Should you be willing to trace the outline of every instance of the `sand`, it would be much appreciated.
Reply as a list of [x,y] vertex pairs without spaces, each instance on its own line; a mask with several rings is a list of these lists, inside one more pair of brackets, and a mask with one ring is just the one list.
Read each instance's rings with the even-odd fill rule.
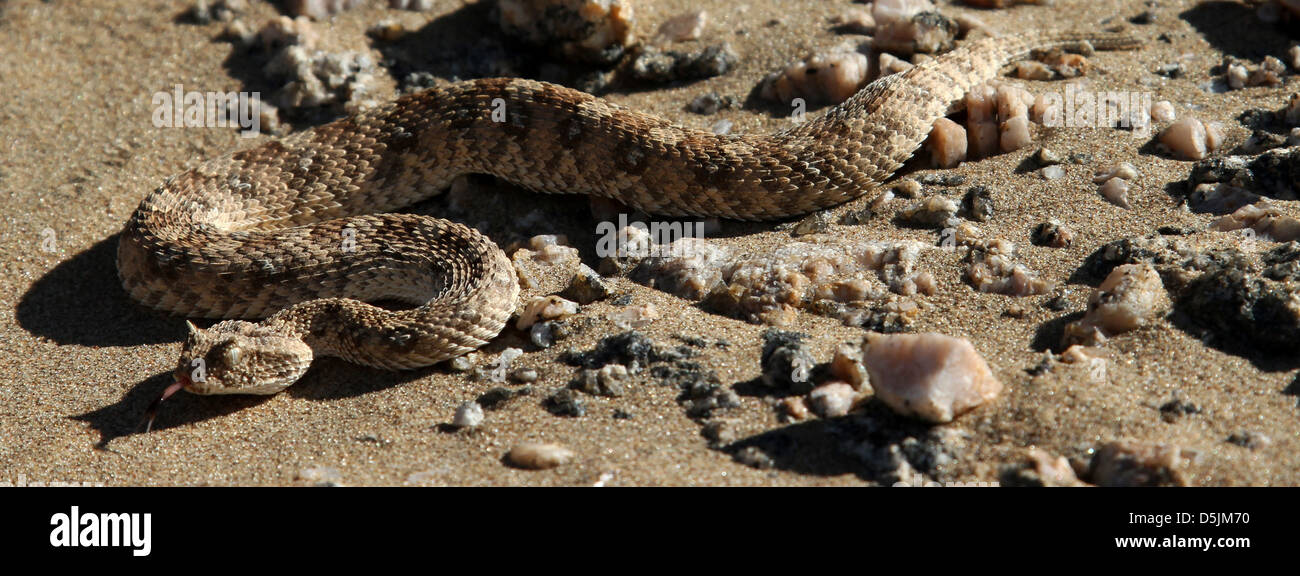
[[[824,421],[782,423],[771,397],[742,393],[741,407],[725,414],[740,438],[778,434],[794,442],[772,469],[754,469],[713,448],[677,400],[679,390],[635,379],[623,398],[585,397],[588,413],[579,419],[554,416],[541,407],[542,397],[566,385],[576,370],[556,360],[566,348],[589,349],[599,338],[620,331],[604,317],[619,309],[604,301],[582,309],[591,325],[552,349],[538,350],[510,329],[480,354],[486,362],[511,345],[527,352],[515,363],[541,372],[534,393],[490,412],[476,431],[446,432],[456,407],[495,386],[440,367],[390,374],[325,358],[287,392],[271,397],[203,397],[181,393],[167,403],[152,433],[131,434],[150,401],[167,385],[184,335],[183,320],[155,313],[127,299],[113,269],[116,234],[142,197],[167,177],[212,156],[259,142],[222,128],[158,129],[151,123],[152,95],[180,84],[199,90],[242,90],[241,74],[228,66],[231,45],[215,40],[222,26],[178,23],[183,8],[174,2],[109,0],[85,3],[12,0],[0,4],[0,381],[0,482],[95,482],[107,485],[283,485],[312,483],[312,470],[333,469],[346,485],[860,485],[880,482],[861,462],[838,451]],[[1067,310],[1044,308],[1045,295],[1021,299],[977,292],[961,279],[960,252],[928,256],[922,264],[940,283],[914,329],[969,338],[1006,387],[999,399],[947,425],[965,439],[953,480],[994,481],[1031,446],[1084,462],[1097,447],[1119,438],[1183,446],[1200,454],[1185,472],[1193,485],[1292,485],[1300,482],[1300,435],[1294,365],[1283,358],[1224,352],[1165,320],[1107,342],[1112,361],[1104,382],[1091,382],[1083,369],[1057,370],[1035,378],[1025,371],[1041,360],[1043,328],[1083,309],[1090,286],[1066,283],[1087,255],[1106,242],[1168,226],[1206,227],[1212,217],[1182,210],[1165,186],[1186,179],[1192,163],[1140,150],[1147,141],[1110,129],[1062,128],[1038,135],[1037,142],[1063,154],[1093,154],[1089,166],[1066,166],[1066,177],[1051,182],[1015,170],[1037,146],[947,170],[995,190],[998,211],[984,232],[1024,245],[1023,262],[1071,290]],[[1154,24],[1129,27],[1149,41],[1139,52],[1098,54],[1092,78],[1107,90],[1147,90],[1208,121],[1224,122],[1230,147],[1250,135],[1236,118],[1248,108],[1279,109],[1300,82],[1291,74],[1285,86],[1212,94],[1199,88],[1227,52],[1254,59],[1284,51],[1289,41],[1232,3],[1194,10],[1194,1],[1162,0]],[[740,131],[774,131],[787,119],[759,109],[729,110],[708,118],[683,111],[689,100],[710,90],[745,98],[764,75],[813,49],[829,48],[844,40],[828,23],[849,1],[645,0],[638,2],[638,30],[645,36],[669,16],[702,7],[715,15],[703,40],[728,40],[742,57],[738,68],[721,77],[667,88],[612,93],[612,100],[700,128],[726,118]],[[730,341],[730,346],[705,349],[699,361],[715,370],[723,384],[745,391],[758,375],[763,327],[714,314],[666,293],[616,278],[612,283],[636,304],[653,303],[662,317],[643,331],[655,341],[673,343],[677,333]],[[593,267],[592,221],[583,199],[538,196],[500,186],[490,190],[471,220],[502,223],[533,209],[545,210],[547,226],[532,233],[566,233]],[[947,14],[972,13],[1003,32],[1038,26],[1098,28],[1141,13],[1144,3],[1113,0],[1059,0],[1055,6],[989,11],[944,5]],[[363,49],[366,27],[392,16],[417,29],[461,8],[460,0],[442,0],[428,13],[394,13],[377,2],[317,25],[326,49]],[[557,442],[576,453],[571,463],[541,472],[504,466],[501,458],[516,442]],[[1127,211],[1104,202],[1091,182],[1092,170],[1129,161],[1141,171]],[[827,361],[837,342],[862,340],[863,332],[828,318],[802,312],[791,329],[808,333],[817,359]],[[761,252],[790,242],[773,224],[723,223],[715,241]],[[936,234],[877,218],[861,226],[837,226],[835,235],[852,240],[911,239],[934,243]],[[1061,250],[1028,245],[1033,226],[1053,217],[1076,229],[1074,246]],[[1176,393],[1201,410],[1167,423],[1158,409]],[[1244,431],[1268,436],[1273,442],[1253,451],[1225,440]],[[1152,69],[1181,58],[1188,75],[1175,81],[1153,75]],[[255,1],[250,23],[273,17],[274,7]],[[1019,319],[1003,313],[1017,302],[1029,311]],[[833,210],[833,216],[867,205],[861,199]],[[1032,92],[1060,89],[1061,83],[1034,82]]]

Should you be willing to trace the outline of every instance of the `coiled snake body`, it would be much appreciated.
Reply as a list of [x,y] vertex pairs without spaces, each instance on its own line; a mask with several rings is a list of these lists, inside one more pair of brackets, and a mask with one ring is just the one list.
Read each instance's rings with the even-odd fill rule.
[[[230,319],[205,330],[191,328],[167,395],[182,387],[194,393],[274,393],[297,381],[316,355],[334,355],[356,363],[393,370],[425,366],[472,351],[497,335],[514,310],[519,291],[511,263],[497,246],[476,231],[445,220],[391,212],[442,192],[457,175],[482,172],[538,192],[586,194],[614,199],[650,214],[712,216],[748,220],[775,219],[822,209],[858,197],[885,181],[923,142],[935,121],[957,108],[968,89],[996,77],[1001,67],[1037,49],[1088,43],[1099,49],[1130,48],[1136,41],[1116,35],[1033,33],[977,40],[902,73],[880,79],[821,116],[772,135],[720,135],[682,127],[569,88],[522,79],[473,80],[410,95],[366,113],[211,160],[171,178],[144,199],[119,236],[118,271],[125,290],[143,304],[179,315]],[[397,299],[415,307],[392,311],[365,303]]]

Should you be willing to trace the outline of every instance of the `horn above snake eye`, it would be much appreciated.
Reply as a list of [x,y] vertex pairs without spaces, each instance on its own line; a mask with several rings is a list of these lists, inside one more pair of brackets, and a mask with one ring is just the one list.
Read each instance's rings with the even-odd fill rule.
[[226,349],[224,354],[227,364],[231,366],[238,365],[242,359],[242,350],[236,346],[231,346]]

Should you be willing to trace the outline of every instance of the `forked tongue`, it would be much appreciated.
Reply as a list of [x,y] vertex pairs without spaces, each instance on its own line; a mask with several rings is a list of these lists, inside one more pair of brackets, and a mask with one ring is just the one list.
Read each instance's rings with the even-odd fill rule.
[[146,412],[145,433],[149,433],[162,403],[177,392],[184,388],[185,378],[177,380],[173,383],[165,388],[159,396],[151,403]]

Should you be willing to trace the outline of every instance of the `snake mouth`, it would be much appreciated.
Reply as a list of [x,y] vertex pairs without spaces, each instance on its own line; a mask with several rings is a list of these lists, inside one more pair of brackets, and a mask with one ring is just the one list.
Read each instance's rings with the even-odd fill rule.
[[162,403],[177,392],[191,384],[189,377],[184,375],[175,378],[174,382],[166,387],[155,400],[151,402],[146,412],[145,433],[150,432],[155,419]]

